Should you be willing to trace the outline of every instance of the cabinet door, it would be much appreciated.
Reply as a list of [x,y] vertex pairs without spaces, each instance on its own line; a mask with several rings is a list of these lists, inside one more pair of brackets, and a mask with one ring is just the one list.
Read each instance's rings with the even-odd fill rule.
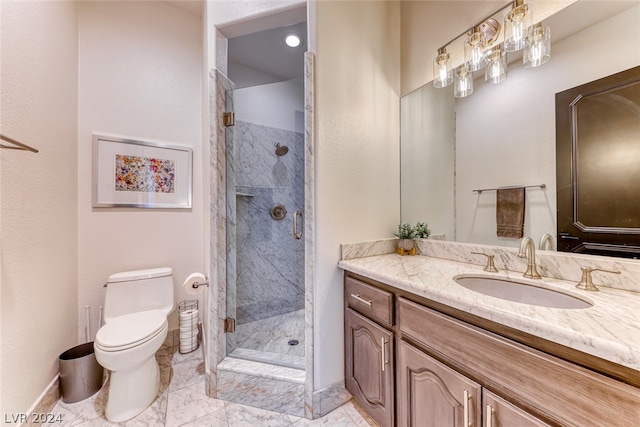
[[400,341],[398,359],[398,385],[397,398],[399,422],[399,427],[480,427],[481,419],[481,386],[468,378],[403,341]]
[[524,427],[549,427],[549,424],[543,422],[534,416],[515,406],[487,390],[483,389],[484,421],[484,427],[509,427],[513,426]]
[[374,420],[382,427],[390,427],[394,425],[394,415],[393,334],[370,320],[348,308],[345,312],[345,384],[347,389]]

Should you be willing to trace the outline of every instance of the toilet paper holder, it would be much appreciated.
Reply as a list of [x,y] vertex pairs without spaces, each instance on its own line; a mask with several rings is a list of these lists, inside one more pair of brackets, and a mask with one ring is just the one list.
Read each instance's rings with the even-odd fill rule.
[[[192,288],[197,289],[201,286],[209,286],[209,283],[207,278],[207,281],[203,283],[200,283],[196,282],[192,284]],[[206,279],[206,276],[205,277]]]

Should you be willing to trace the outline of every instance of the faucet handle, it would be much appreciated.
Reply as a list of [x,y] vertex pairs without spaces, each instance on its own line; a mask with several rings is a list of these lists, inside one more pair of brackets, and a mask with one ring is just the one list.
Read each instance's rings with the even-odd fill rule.
[[616,271],[597,268],[581,267],[582,277],[580,281],[576,286],[577,288],[589,291],[599,291],[598,287],[593,284],[591,272],[595,271],[599,271],[609,273],[617,274],[621,274],[621,271]]
[[471,252],[471,254],[483,255],[487,257],[487,263],[484,269],[484,271],[491,272],[498,272],[498,271],[494,264],[494,260],[495,256],[491,254],[487,254],[478,252]]

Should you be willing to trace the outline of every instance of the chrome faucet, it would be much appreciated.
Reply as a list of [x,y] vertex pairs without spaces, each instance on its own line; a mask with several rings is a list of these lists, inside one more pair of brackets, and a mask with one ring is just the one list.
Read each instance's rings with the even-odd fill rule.
[[524,237],[521,242],[519,250],[517,256],[521,258],[527,258],[527,269],[524,274],[524,277],[537,279],[541,278],[540,274],[537,271],[535,259],[535,245],[533,241],[530,237]]

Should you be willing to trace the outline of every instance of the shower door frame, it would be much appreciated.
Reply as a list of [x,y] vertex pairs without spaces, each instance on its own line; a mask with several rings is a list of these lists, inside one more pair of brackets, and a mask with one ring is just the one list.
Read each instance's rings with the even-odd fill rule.
[[[226,334],[227,356],[299,369],[304,369],[303,357],[296,361],[286,352],[271,351],[282,356],[270,361],[268,355],[259,355],[262,351],[237,340],[241,325],[262,321],[268,318],[296,312],[304,308],[304,299],[305,231],[299,224],[304,224],[306,168],[305,161],[307,154],[305,149],[304,130],[281,129],[260,123],[249,122],[236,111],[236,106],[241,111],[240,102],[235,99],[236,90],[235,83],[229,79],[231,89],[226,91],[226,114],[233,116],[234,125],[225,126],[226,162],[226,237],[227,317],[234,326],[234,332]],[[272,181],[265,174],[268,168],[262,169],[252,162],[251,172],[243,163],[244,156],[258,156],[252,160],[263,159],[264,145],[266,140],[277,141],[275,154],[279,157],[288,153],[291,146],[295,160],[290,165],[294,177],[286,183]],[[252,258],[238,255],[253,247],[267,244],[255,254],[278,272],[275,277],[257,267]],[[284,206],[284,216],[276,218],[265,209],[266,203],[270,206]],[[253,221],[249,229],[257,230],[258,240],[248,239],[241,230],[247,231],[243,221]],[[253,203],[257,199],[259,208],[250,219],[241,213],[245,209],[257,209]],[[252,292],[246,289],[261,289],[260,293],[264,298],[256,299]],[[302,92],[300,107],[296,112],[304,110],[304,93]],[[249,350],[249,354],[234,354],[234,350]],[[276,246],[283,252],[274,257]],[[298,266],[293,270],[286,270],[292,263]],[[265,238],[259,231],[267,232],[269,237]],[[282,154],[277,154],[278,149],[287,150]],[[276,301],[281,291],[285,296]],[[291,137],[287,145],[279,145]],[[249,300],[251,305],[250,310],[245,306]],[[287,219],[280,224],[271,222]],[[255,143],[258,147],[256,152],[252,147]],[[270,164],[265,158],[263,165]],[[293,294],[295,299],[286,299]],[[248,271],[249,277],[243,277]],[[260,275],[260,281],[254,280]],[[298,334],[297,339],[303,341]],[[288,225],[293,221],[293,227]]]
[[[210,88],[210,112],[212,119],[210,130],[210,251],[210,275],[212,284],[209,288],[209,326],[206,339],[207,365],[205,374],[207,395],[211,397],[217,397],[217,366],[226,356],[227,347],[224,326],[227,315],[227,254],[229,249],[226,237],[227,229],[227,187],[226,172],[227,166],[225,133],[226,129],[223,122],[227,90],[233,90],[231,81],[224,75],[225,69],[218,70],[212,69],[209,76]],[[314,179],[315,175],[314,144],[314,53],[309,51],[305,53],[304,80],[304,231],[303,235],[305,251],[304,284],[305,334],[305,362],[304,411],[307,419],[317,415],[320,408],[314,408],[314,362],[313,339],[314,335],[313,320],[314,315],[315,249],[314,220]]]

